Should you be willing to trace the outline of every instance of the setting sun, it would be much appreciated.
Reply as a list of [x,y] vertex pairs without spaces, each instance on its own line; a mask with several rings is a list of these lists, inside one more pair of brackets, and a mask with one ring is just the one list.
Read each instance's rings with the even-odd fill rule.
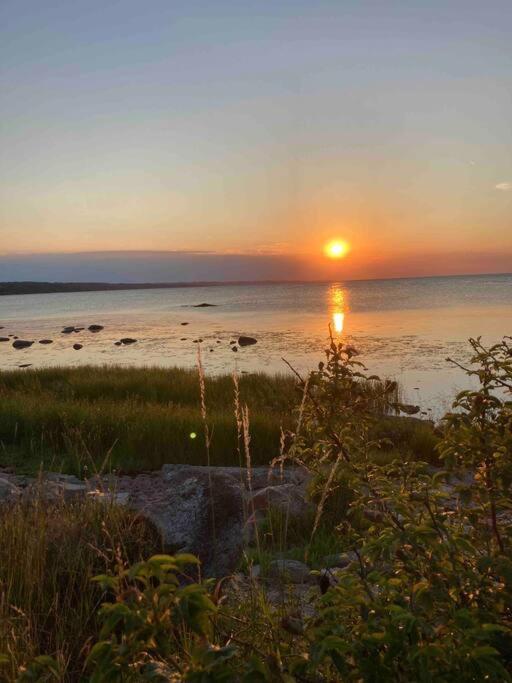
[[348,253],[349,249],[349,245],[346,241],[342,240],[334,240],[325,245],[324,250],[325,254],[330,258],[335,259],[343,258]]

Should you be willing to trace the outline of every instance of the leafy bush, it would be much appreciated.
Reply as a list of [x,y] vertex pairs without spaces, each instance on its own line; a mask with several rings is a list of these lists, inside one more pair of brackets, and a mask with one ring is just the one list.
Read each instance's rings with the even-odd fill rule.
[[[318,663],[330,658],[343,679],[371,681],[452,681],[511,680],[512,662],[512,567],[510,542],[512,427],[512,401],[504,399],[512,389],[512,349],[507,339],[488,350],[477,340],[470,340],[475,354],[467,371],[479,381],[478,388],[458,394],[453,411],[444,418],[444,434],[437,449],[447,469],[436,471],[421,462],[396,462],[379,468],[362,457],[350,462],[354,499],[349,516],[340,529],[350,540],[358,560],[339,579],[337,585],[324,596],[314,627],[313,661]],[[336,439],[324,438],[323,449],[352,454],[352,431],[346,436],[338,432]],[[361,531],[360,517],[367,517],[372,523]]]

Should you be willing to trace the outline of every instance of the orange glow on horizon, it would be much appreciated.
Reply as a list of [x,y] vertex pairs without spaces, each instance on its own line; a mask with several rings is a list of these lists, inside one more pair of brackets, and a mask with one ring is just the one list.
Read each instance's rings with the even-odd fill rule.
[[326,256],[332,259],[339,259],[345,257],[349,251],[350,248],[348,243],[344,240],[340,240],[336,239],[338,240],[333,240],[326,244],[324,248],[324,252]]

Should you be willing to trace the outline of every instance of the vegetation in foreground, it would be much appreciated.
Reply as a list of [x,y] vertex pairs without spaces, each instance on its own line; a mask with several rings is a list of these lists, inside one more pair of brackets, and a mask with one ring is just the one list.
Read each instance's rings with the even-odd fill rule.
[[[0,372],[0,466],[15,466],[18,473],[35,474],[40,468],[80,475],[101,469],[105,462],[113,469],[128,472],[156,469],[165,463],[205,464],[204,439],[195,437],[201,434],[203,422],[197,371],[182,369],[100,367],[99,366]],[[279,452],[281,428],[291,429],[293,425],[293,408],[302,398],[294,377],[282,375],[246,374],[238,379],[240,402],[248,406],[251,418],[251,452],[253,465],[267,465]],[[204,377],[210,428],[214,434],[210,449],[210,462],[214,465],[239,465],[237,446],[237,425],[234,407],[232,376]],[[390,436],[402,449],[407,445],[416,452],[420,450],[425,458],[434,458],[432,429],[423,423],[383,420],[376,428],[381,436]],[[367,388],[378,396],[378,387]]]
[[[25,657],[8,633],[4,633],[5,667],[11,667],[8,680],[172,681],[260,681],[305,682],[336,681],[401,682],[512,681],[512,532],[510,527],[512,467],[512,346],[508,339],[488,350],[473,339],[473,362],[466,370],[479,381],[479,389],[458,394],[452,411],[445,416],[437,451],[444,468],[435,468],[417,458],[398,457],[382,463],[373,456],[381,444],[372,436],[380,415],[365,389],[365,375],[352,348],[332,343],[325,362],[302,383],[303,398],[298,409],[294,429],[287,434],[288,445],[273,466],[301,463],[315,475],[311,495],[316,502],[316,513],[303,530],[310,532],[303,549],[306,561],[317,537],[329,529],[340,551],[352,551],[353,560],[331,580],[311,589],[310,608],[306,613],[297,611],[293,596],[271,604],[259,582],[251,583],[245,596],[234,598],[224,582],[189,583],[187,573],[195,558],[156,555],[144,562],[134,562],[119,549],[117,562],[92,583],[101,589],[103,605],[96,615],[102,626],[82,642],[80,675],[64,665],[58,651],[42,650],[38,659]],[[19,554],[7,551],[0,564],[2,590],[7,575],[17,587]],[[392,384],[380,383],[381,399],[394,405]],[[71,559],[64,553],[58,569],[66,575]],[[53,600],[62,599],[64,587],[55,584]],[[46,567],[47,576],[55,576],[54,565]],[[18,511],[8,524],[17,525]]]

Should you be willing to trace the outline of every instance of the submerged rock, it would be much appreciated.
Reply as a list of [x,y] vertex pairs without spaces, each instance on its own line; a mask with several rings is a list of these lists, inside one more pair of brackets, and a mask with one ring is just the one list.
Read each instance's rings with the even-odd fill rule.
[[137,342],[137,340],[136,339],[127,337],[128,338],[123,338],[120,340],[121,344],[126,345],[132,344]]
[[79,350],[83,348],[83,345],[78,343],[76,343],[72,345],[74,350]]
[[52,344],[53,342],[53,340],[49,339],[43,339],[38,341],[40,342],[38,343],[45,345]]
[[195,307],[202,307],[200,308],[209,307],[214,307],[218,306],[216,304],[204,303],[199,303],[201,304],[196,304],[192,306]]
[[95,324],[88,326],[88,330],[94,333],[96,333],[104,329],[104,326],[96,324]]
[[0,337],[0,342],[5,342],[10,341],[9,337]]
[[35,341],[30,341],[17,339],[13,342],[12,346],[16,349],[22,349],[30,347],[34,342]]
[[243,336],[243,335],[238,338],[238,343],[241,347],[253,345],[257,343],[257,339],[254,338],[249,336]]

